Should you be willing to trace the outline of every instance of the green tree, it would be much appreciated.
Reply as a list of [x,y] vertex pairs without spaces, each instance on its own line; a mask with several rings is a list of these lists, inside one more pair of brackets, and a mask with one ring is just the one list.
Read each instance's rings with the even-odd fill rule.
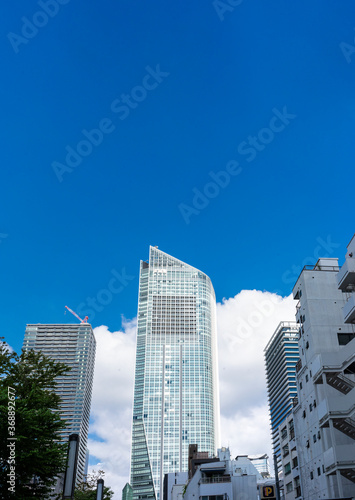
[[24,352],[19,356],[15,352],[10,352],[5,341],[0,341],[0,434],[2,438],[0,442],[0,498],[6,500],[45,499],[50,498],[51,487],[55,484],[57,475],[65,470],[67,454],[67,443],[60,443],[60,433],[65,427],[65,421],[60,418],[60,397],[55,394],[56,378],[65,374],[70,368],[63,363],[58,363],[40,353],[32,351]]
[[[76,488],[74,494],[74,500],[96,500],[97,480],[100,479],[104,479],[104,471],[100,470],[97,472],[93,470],[92,474],[87,475],[85,482],[81,482]],[[110,487],[104,486],[104,491],[103,500],[111,500],[114,494]]]

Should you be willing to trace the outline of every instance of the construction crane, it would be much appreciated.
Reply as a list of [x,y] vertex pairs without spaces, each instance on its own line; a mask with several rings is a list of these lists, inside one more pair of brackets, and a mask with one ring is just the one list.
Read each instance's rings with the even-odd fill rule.
[[83,319],[80,318],[78,314],[77,314],[71,309],[67,306],[64,307],[77,318],[79,319],[81,323],[88,323],[88,316],[84,316],[86,317]]

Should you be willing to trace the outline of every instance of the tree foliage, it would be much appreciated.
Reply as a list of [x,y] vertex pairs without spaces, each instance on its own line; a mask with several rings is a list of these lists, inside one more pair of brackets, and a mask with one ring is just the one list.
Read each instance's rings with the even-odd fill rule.
[[[92,474],[88,474],[85,482],[81,482],[75,489],[74,498],[76,500],[96,500],[97,482],[98,479],[104,479],[104,471],[100,470],[97,472],[93,470]],[[110,487],[104,486],[104,491],[103,500],[111,500],[114,494]]]
[[[0,447],[0,499],[24,500],[33,498],[40,499],[50,498],[51,487],[55,484],[56,476],[65,470],[67,454],[67,443],[60,443],[60,433],[65,427],[65,422],[60,417],[60,407],[61,399],[54,391],[56,384],[56,379],[71,369],[63,363],[58,363],[40,353],[32,351],[24,352],[19,356],[15,352],[10,352],[5,342],[0,342],[0,433],[2,437]],[[13,461],[10,455],[9,442],[15,450]],[[14,412],[14,420],[9,422],[9,409]],[[13,394],[15,399],[10,404]],[[8,481],[13,478],[13,482]]]

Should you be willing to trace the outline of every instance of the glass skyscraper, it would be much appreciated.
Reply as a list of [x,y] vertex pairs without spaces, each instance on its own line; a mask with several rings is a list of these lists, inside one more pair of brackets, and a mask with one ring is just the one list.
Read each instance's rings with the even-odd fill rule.
[[[67,442],[70,434],[74,433],[79,434],[79,444],[77,468],[76,482],[81,481],[85,473],[87,454],[87,446],[95,358],[96,342],[91,325],[86,323],[79,324],[27,324],[23,346],[24,351],[32,349],[37,352],[39,351],[58,362],[64,363],[71,367],[71,371],[57,378],[57,385],[55,392],[62,398],[61,415],[67,422],[67,426],[61,434],[62,440]],[[60,488],[59,482],[56,487]]]
[[133,500],[152,499],[162,500],[163,477],[165,473],[188,471],[188,444],[198,444],[199,449],[214,455],[219,444],[219,404],[217,370],[216,325],[216,310],[215,295],[211,281],[204,273],[161,251],[156,247],[150,247],[149,263],[141,261],[140,272],[136,361],[133,418],[131,468],[131,483],[133,490]]

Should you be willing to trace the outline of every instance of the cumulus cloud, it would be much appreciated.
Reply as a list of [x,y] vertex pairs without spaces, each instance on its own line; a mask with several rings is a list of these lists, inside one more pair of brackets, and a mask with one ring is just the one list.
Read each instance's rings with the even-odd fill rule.
[[[272,293],[253,290],[243,290],[233,298],[225,299],[217,305],[219,377],[221,420],[221,445],[230,447],[233,456],[240,454],[267,454],[272,457],[264,362],[264,349],[280,321],[294,321],[294,304],[291,296],[284,298]],[[102,469],[106,472],[105,481],[115,492],[114,500],[121,500],[121,490],[129,479],[133,390],[136,334],[136,320],[124,321],[122,331],[110,332],[106,326],[95,328],[97,347],[89,442],[90,455],[96,459],[89,469]]]
[[272,293],[253,290],[243,290],[233,298],[223,300],[217,307],[219,366],[219,381],[221,416],[221,444],[230,446],[233,457],[239,454],[267,454],[272,457],[264,357],[264,349],[280,321],[294,321],[295,315],[294,301],[291,296],[284,298]]
[[91,411],[91,420],[88,447],[92,458],[97,459],[97,462],[89,467],[89,471],[101,469],[105,471],[105,482],[115,493],[115,499],[121,499],[121,490],[129,478],[133,390],[135,355],[136,333],[136,320],[124,321],[122,331],[110,332],[106,326],[100,326],[94,330],[97,343],[94,384]]

